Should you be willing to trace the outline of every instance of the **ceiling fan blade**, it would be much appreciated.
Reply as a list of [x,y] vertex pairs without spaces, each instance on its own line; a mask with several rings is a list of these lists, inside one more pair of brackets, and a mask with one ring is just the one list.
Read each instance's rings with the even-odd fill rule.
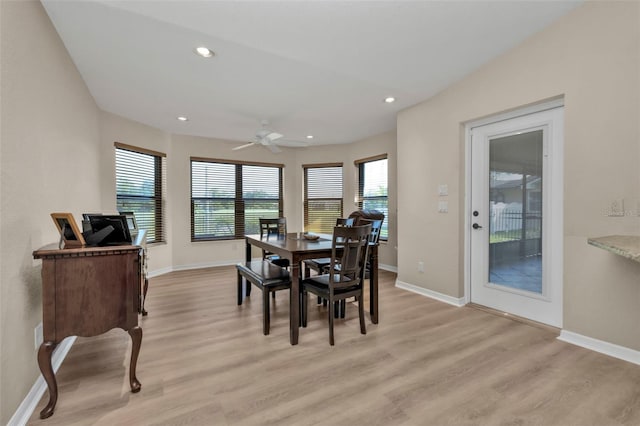
[[232,148],[232,150],[238,150],[246,148],[254,145],[256,143],[253,142],[243,145]]
[[277,144],[281,146],[296,147],[307,147],[311,145],[307,142],[303,141],[287,140],[280,140]]
[[265,138],[271,140],[269,141],[274,141],[283,137],[283,135],[275,132],[271,132],[265,136]]
[[270,145],[265,145],[274,153],[279,153],[283,151],[276,145],[270,144],[269,144]]

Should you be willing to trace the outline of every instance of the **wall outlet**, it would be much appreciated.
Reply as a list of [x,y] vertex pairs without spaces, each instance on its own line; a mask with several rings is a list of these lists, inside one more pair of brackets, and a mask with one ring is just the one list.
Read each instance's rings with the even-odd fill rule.
[[43,342],[43,327],[42,323],[39,323],[34,329],[34,340],[36,351],[40,346]]
[[438,192],[439,196],[447,196],[448,194],[448,185],[446,184],[440,184],[438,187]]
[[424,273],[424,262],[420,261],[418,263],[418,272]]
[[438,212],[443,213],[447,213],[448,211],[448,202],[446,201],[439,201],[438,204]]

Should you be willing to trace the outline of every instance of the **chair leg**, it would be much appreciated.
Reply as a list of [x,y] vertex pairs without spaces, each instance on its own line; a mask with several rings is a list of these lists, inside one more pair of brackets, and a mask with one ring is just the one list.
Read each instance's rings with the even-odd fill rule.
[[340,303],[340,318],[345,318],[346,314],[346,301],[344,298]]
[[276,297],[276,292],[272,292],[272,298],[275,299]]
[[237,275],[237,305],[241,305],[243,300],[243,278],[242,276],[239,272]]
[[334,346],[334,315],[335,307],[336,303],[329,303],[328,322],[329,320],[329,337],[330,345]]
[[[322,303],[323,301],[323,299],[319,296],[317,296],[317,303],[318,305]],[[325,305],[326,307],[326,304]]]
[[251,292],[252,287],[251,283],[247,280],[246,281],[246,297],[249,297]]
[[268,336],[270,327],[270,312],[269,295],[269,291],[266,287],[263,290],[263,334]]
[[359,312],[360,326],[361,334],[366,334],[365,318],[364,309],[363,297],[361,294],[360,296],[356,298],[358,305]]

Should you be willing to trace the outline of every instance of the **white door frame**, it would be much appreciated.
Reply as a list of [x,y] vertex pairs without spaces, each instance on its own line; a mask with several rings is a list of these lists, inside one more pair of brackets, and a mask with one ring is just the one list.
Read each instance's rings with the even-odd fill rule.
[[[471,167],[472,163],[471,158],[471,129],[476,127],[530,114],[564,106],[564,98],[558,98],[497,115],[465,123],[465,195],[464,218],[464,304],[471,302],[471,184]],[[555,155],[559,155],[558,162],[561,166],[561,170],[556,171],[554,178],[554,186],[560,188],[553,197],[553,202],[558,203],[559,211],[559,220],[562,221],[563,217],[562,197],[563,179],[563,150],[558,150],[560,151]],[[562,270],[562,234],[560,238],[559,256],[558,260],[559,266]],[[561,319],[558,327],[562,327]]]

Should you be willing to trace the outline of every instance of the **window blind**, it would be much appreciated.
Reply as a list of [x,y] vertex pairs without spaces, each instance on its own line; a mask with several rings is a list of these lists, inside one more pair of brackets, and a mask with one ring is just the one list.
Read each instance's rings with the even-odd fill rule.
[[267,165],[192,158],[191,163],[191,217],[192,241],[241,238],[245,235],[259,233],[259,218],[274,218],[282,216],[283,207],[282,190],[282,165]]
[[310,232],[332,234],[337,218],[341,218],[343,214],[343,170],[342,163],[334,163],[330,164],[303,165],[304,171],[304,228],[306,232]]
[[166,184],[166,154],[135,147],[115,142],[116,170],[116,207],[119,212],[133,212],[139,229],[146,229],[147,243],[165,242],[163,201]]
[[388,240],[388,163],[387,154],[383,155],[355,161],[355,163],[358,168],[358,204],[360,209],[365,210],[377,210],[384,213],[385,217],[380,234],[380,240]]

